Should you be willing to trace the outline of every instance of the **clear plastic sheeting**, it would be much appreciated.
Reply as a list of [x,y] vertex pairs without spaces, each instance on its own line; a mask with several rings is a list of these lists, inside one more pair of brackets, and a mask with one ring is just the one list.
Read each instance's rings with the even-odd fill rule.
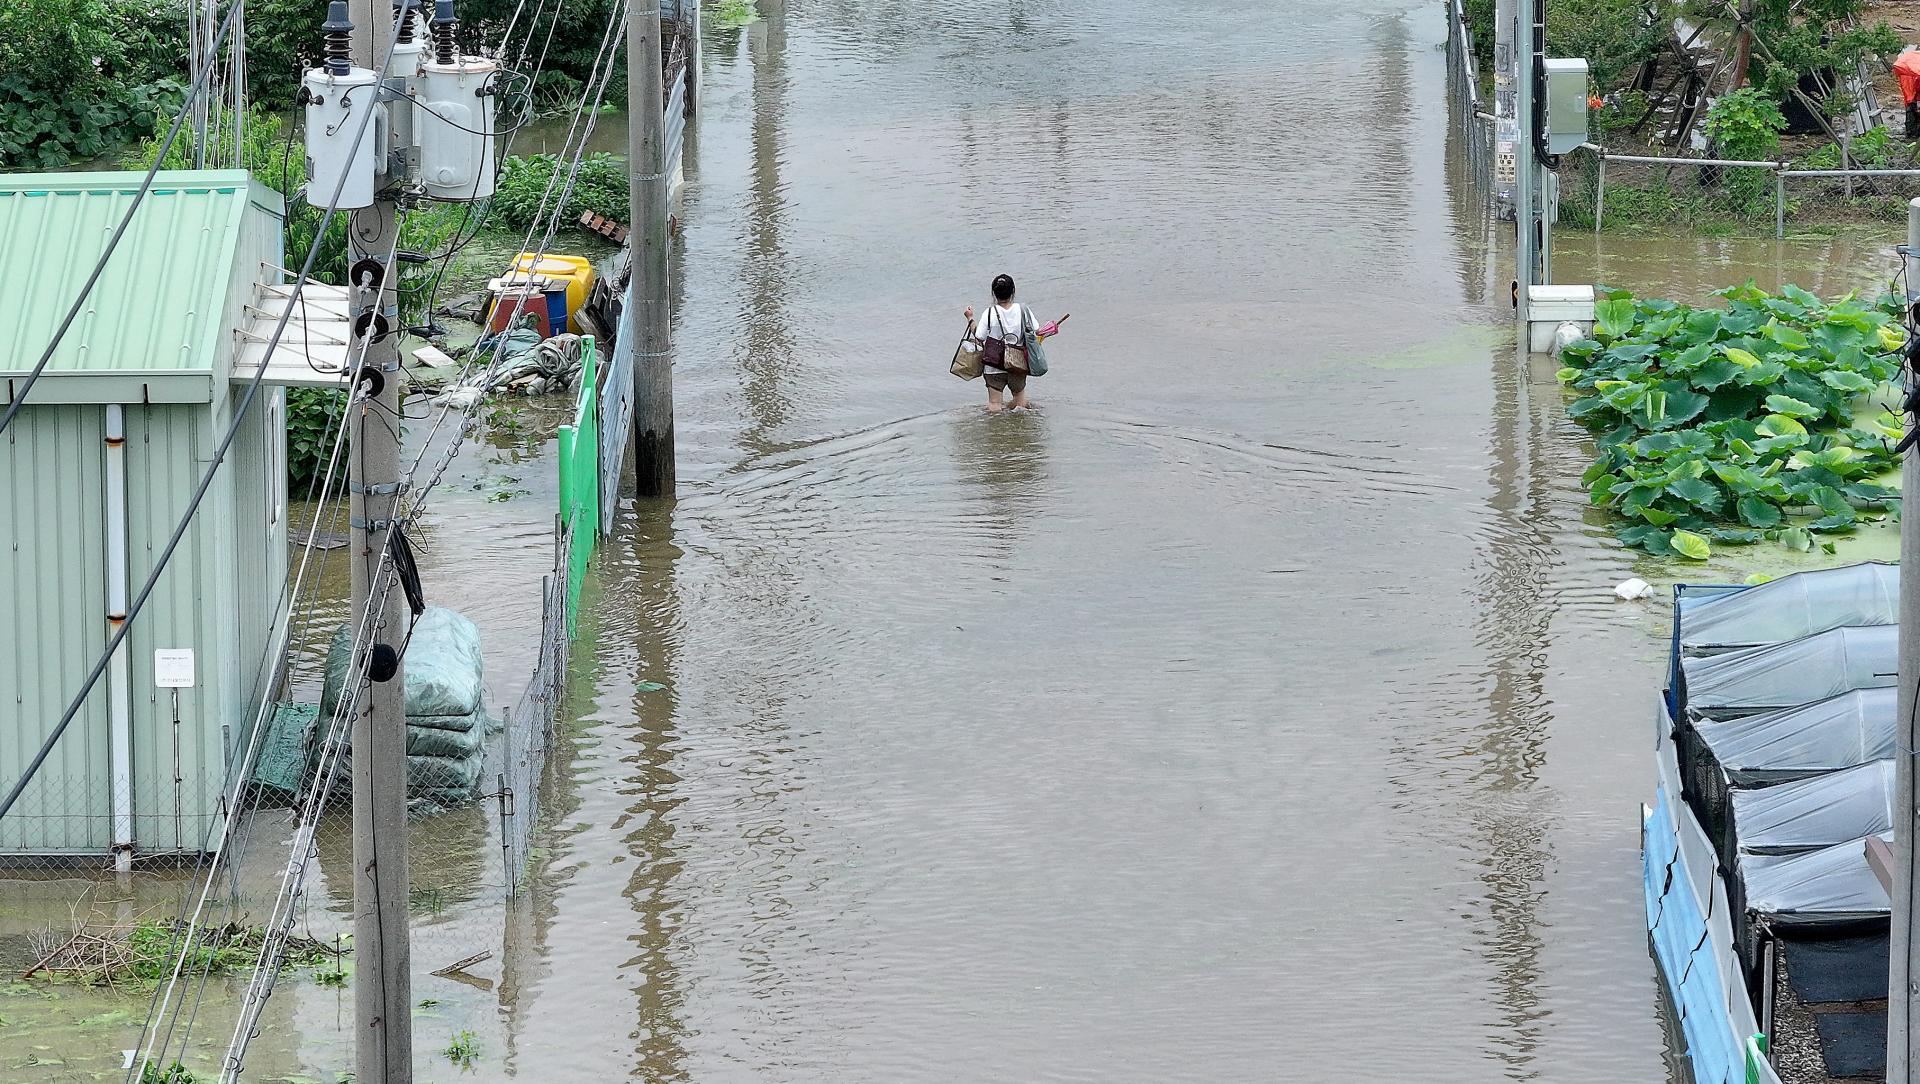
[[1793,641],[1683,661],[1685,709],[1699,718],[1728,718],[1808,704],[1854,690],[1894,685],[1897,674],[1898,625],[1839,627]]
[[1878,688],[1856,690],[1810,704],[1718,722],[1704,721],[1697,725],[1700,738],[1730,782],[1737,786],[1755,786],[1790,781],[1888,758],[1893,754],[1898,692],[1892,685]]
[[1783,854],[1809,851],[1892,830],[1893,763],[1885,760],[1762,789],[1735,790],[1731,796],[1737,845],[1742,854]]
[[1683,655],[1703,655],[1795,640],[1839,627],[1893,624],[1898,620],[1899,570],[1896,564],[1864,564],[1798,573],[1752,588],[1708,598],[1681,610],[1679,644]]
[[[1888,915],[1891,909],[1888,894],[1867,862],[1864,838],[1851,840],[1816,851],[1793,855],[1743,855],[1739,861],[1749,911],[1798,924],[1838,923]],[[1891,833],[1880,833],[1880,838],[1891,843]]]

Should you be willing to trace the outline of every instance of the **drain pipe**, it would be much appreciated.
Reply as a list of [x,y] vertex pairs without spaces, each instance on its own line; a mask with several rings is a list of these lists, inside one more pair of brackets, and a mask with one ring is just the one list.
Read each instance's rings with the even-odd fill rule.
[[[131,719],[131,697],[127,642],[123,640],[110,659],[108,673],[109,731],[111,778],[112,847],[117,871],[130,872],[134,848]],[[107,635],[112,638],[126,621],[128,598],[127,514],[124,408],[118,404],[106,405],[105,452],[105,502]]]

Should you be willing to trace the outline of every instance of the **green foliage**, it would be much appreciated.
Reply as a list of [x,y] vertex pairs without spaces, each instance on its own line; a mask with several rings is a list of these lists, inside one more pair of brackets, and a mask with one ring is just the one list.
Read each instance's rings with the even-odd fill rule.
[[127,139],[151,132],[151,117],[162,108],[170,114],[182,96],[178,41],[183,37],[184,9],[165,0],[10,0],[0,7],[0,170],[43,170],[63,168],[76,159],[108,153]]
[[[491,208],[496,222],[516,230],[525,230],[540,214],[544,197],[549,216],[568,180],[565,171],[553,178],[560,163],[555,155],[543,154],[528,157],[512,156],[503,163]],[[611,154],[592,154],[583,158],[566,205],[561,209],[559,221],[564,225],[577,220],[583,211],[592,211],[624,223],[629,217],[629,178],[625,161]]]
[[1589,61],[1592,82],[1599,88],[1610,89],[1616,86],[1629,68],[1659,53],[1670,33],[1673,3],[1642,0],[1553,0],[1547,6],[1547,48],[1550,56],[1582,57]]
[[143,1061],[138,1084],[198,1084],[199,1078],[177,1060],[162,1068],[160,1064],[152,1061]]
[[[1777,101],[1785,101],[1804,77],[1815,73],[1831,79],[1831,73],[1851,70],[1861,59],[1877,56],[1887,60],[1903,46],[1899,35],[1883,22],[1862,26],[1856,21],[1868,11],[1868,0],[1756,0],[1754,26],[1756,39],[1766,44],[1766,50],[1755,49],[1748,75],[1763,93]],[[1824,101],[1817,101],[1831,119],[1844,113],[1855,104],[1836,88],[1831,88]]]
[[[506,58],[510,66],[531,73],[545,51],[534,90],[535,99],[552,109],[565,100],[579,101],[579,90],[591,77],[609,18],[622,8],[621,0],[576,0],[554,5],[521,5],[518,0],[455,0],[463,46],[468,52],[493,51],[518,13],[512,38],[525,43],[523,58],[520,47],[510,48]],[[614,48],[614,67],[603,102],[617,107],[626,103],[625,48]]]
[[246,25],[250,99],[277,113],[291,109],[296,100],[303,71],[317,65],[322,49],[321,23],[326,19],[327,0],[246,0]]
[[1568,406],[1569,415],[1598,434],[1599,456],[1582,477],[1594,504],[1615,510],[1628,521],[1616,532],[1623,542],[1651,553],[1705,560],[1714,543],[1738,545],[1772,538],[1794,549],[1810,549],[1813,535],[1850,532],[1865,513],[1883,513],[1899,498],[1896,492],[1872,480],[1897,465],[1890,447],[1901,431],[1899,418],[1883,414],[1867,427],[1855,426],[1854,409],[1860,397],[1896,376],[1896,304],[1867,307],[1848,297],[1829,305],[1793,286],[1771,296],[1749,284],[1720,292],[1727,309],[1700,309],[1613,292],[1597,304],[1594,336],[1565,348],[1559,379],[1583,395]]
[[[1704,124],[1704,132],[1718,147],[1722,157],[1750,161],[1775,161],[1780,154],[1781,134],[1788,124],[1776,100],[1752,86],[1720,96],[1710,109]],[[1744,217],[1770,216],[1775,210],[1775,180],[1773,176],[1756,168],[1735,168],[1725,176],[1723,185],[1730,210]]]
[[[344,423],[345,393],[337,390],[318,388],[292,388],[287,390],[286,418],[287,464],[289,492],[296,497],[304,497],[312,483],[326,468],[331,456],[339,426]],[[344,473],[347,453],[343,448],[341,469]]]
[[441,1053],[462,1068],[468,1068],[481,1057],[481,1051],[477,1038],[473,1032],[463,1030],[453,1035],[449,1044]]
[[[1852,138],[1847,149],[1853,168],[1889,168],[1893,165],[1895,146],[1892,131],[1880,125]],[[1841,149],[1838,143],[1829,143],[1795,160],[1798,168],[1818,170],[1834,170],[1843,168]]]
[[1708,113],[1704,128],[1706,135],[1718,145],[1724,157],[1743,160],[1772,161],[1780,148],[1780,135],[1788,125],[1776,100],[1753,86],[1719,96]]

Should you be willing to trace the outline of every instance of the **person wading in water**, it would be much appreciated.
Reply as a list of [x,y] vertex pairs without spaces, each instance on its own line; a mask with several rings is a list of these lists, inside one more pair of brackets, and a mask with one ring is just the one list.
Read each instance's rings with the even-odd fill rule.
[[[1015,282],[1010,276],[1003,274],[994,279],[991,288],[996,303],[985,308],[976,319],[972,306],[965,308],[965,316],[972,324],[971,337],[984,347],[983,375],[987,390],[989,412],[998,413],[1004,409],[1002,394],[1012,391],[1011,408],[1018,410],[1031,406],[1025,390],[1030,376],[1028,353],[1024,346],[1028,335],[1043,337],[1041,328],[1026,306],[1015,301]],[[1002,344],[1003,352],[996,352],[992,344]]]

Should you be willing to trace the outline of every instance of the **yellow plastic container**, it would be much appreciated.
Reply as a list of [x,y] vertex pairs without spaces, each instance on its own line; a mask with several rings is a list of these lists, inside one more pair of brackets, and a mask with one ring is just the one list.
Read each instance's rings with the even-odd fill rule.
[[566,280],[567,329],[576,333],[580,330],[576,315],[588,297],[597,277],[590,260],[580,257],[548,253],[543,257],[523,252],[515,260],[512,266],[513,272],[527,272],[555,281]]

